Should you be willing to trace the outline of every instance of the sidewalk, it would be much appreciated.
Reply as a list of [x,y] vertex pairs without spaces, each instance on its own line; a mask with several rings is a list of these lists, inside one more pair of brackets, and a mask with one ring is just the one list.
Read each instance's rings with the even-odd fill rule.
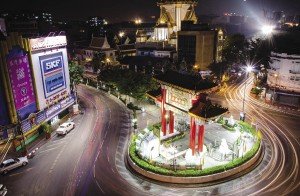
[[[4,143],[0,145],[0,161],[5,160],[11,158],[21,157],[22,155],[22,151],[16,151],[11,140],[9,143]],[[42,146],[50,140],[48,139],[46,139],[45,133],[42,133],[32,142],[31,143],[26,145],[27,150],[27,154],[31,153],[31,152],[36,150]],[[52,130],[51,137],[52,137],[56,134],[55,131],[58,128],[59,124],[60,124],[68,120],[69,116],[72,119],[76,118],[77,115],[73,116],[74,115],[67,115],[59,121],[60,122],[53,125],[51,125]],[[8,151],[8,147],[10,147],[9,149]],[[6,155],[6,156],[3,155],[7,154]]]
[[257,97],[254,96],[250,94],[249,96],[255,100],[256,101],[260,102],[261,104],[265,104],[265,105],[274,109],[286,110],[293,111],[299,114],[300,114],[299,111],[300,113],[300,107],[297,108],[296,106],[290,106],[279,103],[278,102],[272,103],[272,101],[264,101],[266,100],[262,97],[261,96]]

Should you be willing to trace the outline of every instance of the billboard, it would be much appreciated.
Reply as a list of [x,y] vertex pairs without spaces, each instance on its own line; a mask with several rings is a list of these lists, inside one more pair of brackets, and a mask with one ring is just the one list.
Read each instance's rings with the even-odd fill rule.
[[3,83],[0,78],[0,125],[5,125],[9,124],[9,118],[8,114],[7,105],[5,99],[3,84]]
[[13,48],[9,53],[7,57],[7,65],[8,73],[10,80],[11,87],[15,105],[15,108],[18,114],[21,119],[28,117],[28,115],[37,111],[36,100],[35,93],[34,92],[32,76],[29,63],[28,54],[20,48]]
[[52,48],[66,46],[67,44],[66,36],[53,36],[49,37],[43,37],[31,39],[29,41],[30,48],[31,52],[41,50],[50,49]]
[[72,95],[63,100],[42,111],[38,112],[34,118],[30,120],[31,119],[27,119],[21,122],[21,128],[23,132],[24,133],[25,133],[31,130],[33,126],[41,123],[45,121],[47,121],[51,119],[58,114],[72,105],[75,101],[75,97],[76,96]]
[[41,50],[36,50],[31,53],[31,57],[32,63],[35,79],[35,83],[38,100],[39,110],[43,110],[50,107],[55,104],[62,99],[64,99],[70,95],[70,84],[68,64],[67,51],[65,47],[60,47],[60,48]]
[[64,89],[66,89],[66,82],[64,68],[63,52],[59,52],[54,54],[44,55],[39,57],[41,73],[42,77],[45,98],[49,98],[52,95],[63,90]]

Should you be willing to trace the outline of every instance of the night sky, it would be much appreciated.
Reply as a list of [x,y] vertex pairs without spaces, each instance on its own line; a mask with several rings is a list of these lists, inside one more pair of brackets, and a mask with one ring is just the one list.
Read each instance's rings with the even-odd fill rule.
[[[49,1],[41,0],[3,0],[0,7],[0,11],[10,11],[23,9],[30,10],[42,10],[51,12],[56,19],[65,19],[69,20],[76,19],[84,19],[89,16],[102,16],[112,22],[130,20],[140,16],[145,21],[150,20],[152,16],[159,16],[159,9],[156,5],[157,0],[47,0]],[[199,0],[197,11],[198,14],[221,14],[225,12],[248,13],[256,13],[261,14],[263,8],[269,11],[278,10],[282,10],[290,14],[300,14],[300,0],[247,0],[245,3],[244,0]]]

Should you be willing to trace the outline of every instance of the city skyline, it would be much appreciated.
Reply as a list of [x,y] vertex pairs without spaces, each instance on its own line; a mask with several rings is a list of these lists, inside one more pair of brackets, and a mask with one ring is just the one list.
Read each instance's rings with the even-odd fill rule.
[[[159,14],[159,9],[156,4],[157,0],[144,1],[142,5],[139,0],[118,0],[101,2],[97,0],[92,0],[73,2],[68,0],[61,2],[63,1],[54,0],[45,2],[41,1],[32,0],[24,2],[17,2],[14,0],[5,3],[7,4],[1,6],[0,12],[8,11],[8,12],[21,10],[42,11],[51,12],[55,19],[72,20],[79,20],[94,16],[100,16],[106,18],[112,22],[118,22],[126,20],[132,20],[136,18],[141,18],[145,21],[155,20]],[[296,14],[300,13],[300,6],[297,2],[297,0],[292,0],[287,2],[282,0],[271,1],[269,0],[226,0],[222,1],[214,0],[209,1],[205,0],[199,0],[196,8],[196,12],[198,15],[207,14],[213,14],[234,13],[246,15],[262,15],[264,9],[270,13],[273,11],[283,11],[289,14]],[[66,12],[65,8],[69,6],[72,7],[73,12]],[[126,9],[124,9],[124,5],[126,5]]]

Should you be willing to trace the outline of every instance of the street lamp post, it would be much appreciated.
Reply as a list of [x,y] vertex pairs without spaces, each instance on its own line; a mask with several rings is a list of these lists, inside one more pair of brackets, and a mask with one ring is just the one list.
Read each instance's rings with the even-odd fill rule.
[[21,125],[21,119],[18,113],[17,116],[17,120],[18,120],[17,124],[17,128],[20,133],[21,131],[22,139],[21,145],[22,145],[24,149],[23,154],[25,156],[27,156],[27,153],[26,140],[24,133],[22,130]]
[[[246,94],[247,80],[245,82],[244,91],[243,102],[242,111],[241,120],[244,121],[245,121],[245,98]],[[247,77],[246,75],[247,79],[249,77],[249,73],[251,72],[253,68],[251,66],[247,66],[246,69],[246,73]]]
[[277,92],[275,92],[277,84],[277,82],[278,74],[274,74],[275,79],[275,83],[273,91],[273,99],[272,100],[274,105],[275,101],[275,93]]
[[177,146],[173,146],[172,150],[173,148],[173,163],[174,171],[176,171],[176,166],[175,163],[176,165],[175,153],[175,149],[177,149]]

